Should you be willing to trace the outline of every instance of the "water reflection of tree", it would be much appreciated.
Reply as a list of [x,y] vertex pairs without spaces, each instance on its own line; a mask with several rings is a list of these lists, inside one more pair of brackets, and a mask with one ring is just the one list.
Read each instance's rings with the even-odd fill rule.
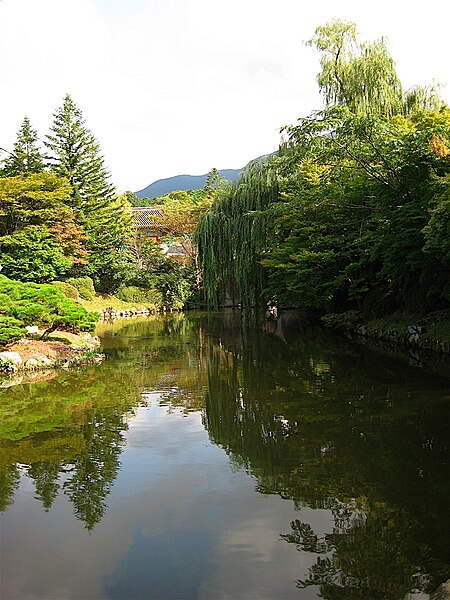
[[113,410],[103,414],[97,414],[82,426],[82,432],[85,443],[84,449],[73,465],[73,473],[63,485],[64,491],[73,503],[76,516],[85,523],[86,528],[90,530],[100,522],[107,507],[106,500],[119,469],[119,459],[124,441],[123,431],[126,427],[123,420],[122,412]]
[[332,532],[319,539],[308,524],[296,520],[291,523],[292,533],[281,535],[287,542],[295,544],[299,550],[316,553],[319,555],[316,562],[310,569],[306,578],[297,582],[298,587],[320,586],[321,597],[328,600],[374,600],[387,599],[397,600],[405,598],[411,590],[435,589],[436,583],[427,573],[433,573],[437,581],[446,577],[441,564],[430,557],[429,547],[417,543],[416,531],[420,524],[411,518],[407,511],[400,509],[394,509],[378,502],[372,506],[366,505],[363,510],[350,509],[344,505],[334,506],[333,511],[335,525]]
[[58,481],[62,466],[60,462],[55,463],[46,460],[42,460],[31,464],[27,471],[28,476],[34,480],[35,486],[36,496],[42,503],[45,510],[48,511],[58,495],[60,489],[60,485]]
[[59,494],[64,493],[73,504],[75,514],[90,531],[102,518],[107,507],[107,498],[117,475],[128,418],[142,402],[141,394],[144,389],[166,389],[166,402],[186,406],[191,410],[200,409],[206,385],[206,371],[203,367],[196,323],[180,314],[174,314],[165,319],[151,319],[141,322],[121,323],[120,338],[115,339],[115,327],[106,343],[110,359],[98,367],[66,374],[52,380],[11,388],[6,399],[0,406],[1,425],[0,430],[0,511],[11,505],[20,480],[19,463],[23,473],[34,481],[35,497],[48,512]]
[[[142,389],[162,389],[168,406],[181,406],[188,410],[201,410],[210,438],[228,452],[234,461],[255,475],[259,491],[292,499],[298,507],[326,508],[332,511],[335,526],[329,534],[319,537],[305,520],[296,519],[281,537],[301,550],[318,554],[316,564],[298,585],[319,585],[324,599],[396,598],[413,589],[432,590],[443,580],[450,561],[448,542],[448,497],[449,415],[441,382],[318,332],[285,330],[274,322],[272,335],[262,333],[254,326],[242,330],[240,321],[233,312],[218,317],[179,315],[142,324],[132,322],[121,328],[119,341],[112,334],[105,342],[110,360],[95,369],[71,374],[21,391],[11,391],[10,406],[3,405],[8,442],[0,447],[0,465],[4,465],[0,499],[3,509],[11,502],[18,483],[18,463],[35,482],[36,495],[47,510],[61,492],[73,502],[75,515],[91,530],[106,511],[107,498],[117,474],[128,413],[140,405]],[[19,422],[23,432],[14,429]]]
[[[119,458],[127,425],[126,417],[141,401],[140,387],[131,378],[123,377],[122,371],[103,364],[100,369],[89,369],[64,375],[53,380],[11,390],[11,404],[13,411],[6,406],[4,432],[9,438],[3,439],[0,450],[0,473],[3,482],[0,499],[2,510],[12,503],[19,479],[17,464],[21,465],[22,472],[34,481],[36,499],[40,500],[45,510],[49,510],[58,495],[62,492],[73,502],[75,515],[83,521],[87,529],[92,529],[101,519],[106,508],[106,499],[119,468]],[[25,415],[22,419],[14,419],[15,415]]]
[[332,511],[335,525],[332,532],[320,540],[309,525],[299,520],[292,523],[292,532],[281,536],[303,551],[319,553],[317,562],[299,586],[320,585],[323,597],[331,599],[402,598],[412,589],[433,590],[449,576],[448,503],[449,411],[442,401],[446,384],[414,370],[405,368],[345,342],[336,342],[321,334],[298,336],[282,344],[281,339],[260,334],[253,329],[233,340],[222,331],[220,342],[210,347],[209,376],[205,422],[212,439],[229,453],[233,459],[257,476],[259,491],[293,499],[297,507],[327,508]]
[[20,479],[20,473],[17,465],[13,463],[13,464],[2,465],[0,468],[0,512],[5,511],[13,502],[14,495],[19,485]]

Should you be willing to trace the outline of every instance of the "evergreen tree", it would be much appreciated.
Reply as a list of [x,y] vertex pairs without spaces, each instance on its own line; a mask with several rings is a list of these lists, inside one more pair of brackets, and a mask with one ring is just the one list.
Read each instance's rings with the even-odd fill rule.
[[44,159],[37,145],[38,141],[37,131],[32,128],[29,118],[25,116],[21,126],[17,134],[17,141],[15,142],[13,152],[9,154],[7,158],[3,160],[4,164],[2,171],[3,176],[12,177],[25,174],[40,173],[44,170]]
[[116,199],[114,187],[109,181],[110,175],[106,167],[97,140],[86,126],[81,112],[69,95],[65,95],[62,107],[55,112],[53,125],[45,143],[53,155],[51,169],[56,174],[67,179],[72,188],[72,192],[70,204],[76,214],[77,222],[84,230],[88,238],[87,247],[90,254],[90,265],[81,272],[77,271],[76,275],[85,274],[92,275],[97,283],[101,283],[101,275],[109,255],[118,252],[125,244],[130,235],[130,220],[123,210],[123,204]]
[[68,94],[64,98],[63,105],[54,114],[54,122],[45,144],[53,154],[51,161],[51,170],[58,175],[67,179],[72,187],[72,199],[73,207],[81,212],[84,216],[108,205],[109,201],[114,197],[114,187],[109,181],[110,175],[104,164],[104,159],[100,151],[100,146],[90,130],[86,128],[82,113]]

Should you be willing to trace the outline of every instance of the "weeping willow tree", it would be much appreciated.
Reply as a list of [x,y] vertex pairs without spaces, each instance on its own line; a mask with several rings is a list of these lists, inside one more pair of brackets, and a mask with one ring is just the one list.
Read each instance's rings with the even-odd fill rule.
[[244,308],[261,305],[265,279],[264,270],[259,261],[266,246],[267,216],[264,212],[268,205],[277,200],[277,187],[275,173],[270,161],[255,161],[226,195],[215,201],[211,208],[200,222],[197,235],[200,264],[202,269],[205,295],[208,306],[215,307],[228,298],[234,303],[240,302]]
[[442,103],[437,92],[437,86],[424,87],[416,86],[404,94],[400,80],[396,72],[395,63],[387,48],[385,38],[372,42],[358,43],[356,27],[354,23],[336,19],[316,28],[314,35],[306,44],[316,48],[321,54],[320,60],[321,70],[317,77],[320,92],[324,95],[327,106],[336,105],[345,105],[357,116],[367,115],[387,117],[411,112],[416,108],[438,108]]
[[[213,205],[201,222],[197,233],[206,302],[213,307],[228,299],[248,307],[261,305],[268,295],[286,304],[323,310],[332,301],[339,305],[363,296],[369,288],[366,284],[366,259],[374,270],[378,267],[373,256],[374,241],[363,251],[362,237],[369,240],[369,222],[376,231],[379,224],[391,223],[391,216],[383,213],[383,206],[406,204],[409,211],[411,173],[403,177],[414,157],[414,153],[403,163],[398,154],[403,134],[398,127],[419,108],[432,109],[442,105],[434,87],[412,89],[405,95],[384,40],[358,43],[355,24],[336,20],[317,28],[309,44],[320,52],[321,69],[317,80],[327,106],[303,119],[295,126],[281,130],[288,137],[282,141],[279,152],[266,163],[256,161],[236,185]],[[374,197],[379,198],[379,206],[375,207]],[[372,276],[375,281],[380,273],[374,272]],[[373,239],[383,247],[378,236]]]

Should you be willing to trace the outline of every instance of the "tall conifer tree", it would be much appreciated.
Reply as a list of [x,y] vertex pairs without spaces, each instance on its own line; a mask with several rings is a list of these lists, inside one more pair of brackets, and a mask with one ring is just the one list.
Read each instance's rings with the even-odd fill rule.
[[50,169],[58,175],[66,178],[72,187],[71,206],[76,214],[77,224],[82,226],[88,238],[89,264],[82,272],[93,276],[96,284],[102,286],[102,280],[107,269],[107,263],[112,261],[121,262],[123,258],[120,251],[131,234],[129,216],[125,213],[121,202],[116,199],[114,186],[109,181],[110,175],[105,165],[98,141],[86,126],[80,109],[76,106],[69,94],[64,97],[63,105],[54,113],[54,121],[45,144],[52,154]]
[[44,170],[44,159],[38,147],[38,138],[37,131],[32,128],[28,116],[25,116],[21,126],[17,134],[17,140],[12,151],[3,162],[4,164],[2,171],[3,175],[9,177],[19,176],[24,174],[39,173]]
[[63,104],[54,114],[54,121],[45,144],[52,153],[51,164],[51,170],[58,175],[66,178],[72,187],[73,207],[81,212],[84,216],[108,205],[114,196],[114,187],[109,181],[110,175],[104,163],[104,158],[101,154],[100,147],[96,139],[86,126],[81,112],[68,93],[64,99]]

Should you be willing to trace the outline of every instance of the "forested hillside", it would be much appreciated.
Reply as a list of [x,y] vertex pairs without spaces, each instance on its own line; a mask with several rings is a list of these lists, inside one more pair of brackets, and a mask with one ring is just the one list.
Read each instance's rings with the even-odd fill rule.
[[[180,175],[168,178],[158,180],[152,183],[145,188],[134,193],[137,197],[142,199],[147,198],[152,199],[166,195],[175,191],[190,191],[201,190],[206,184],[209,173],[197,176],[189,175]],[[218,171],[220,177],[231,183],[237,180],[244,169],[226,169]]]

